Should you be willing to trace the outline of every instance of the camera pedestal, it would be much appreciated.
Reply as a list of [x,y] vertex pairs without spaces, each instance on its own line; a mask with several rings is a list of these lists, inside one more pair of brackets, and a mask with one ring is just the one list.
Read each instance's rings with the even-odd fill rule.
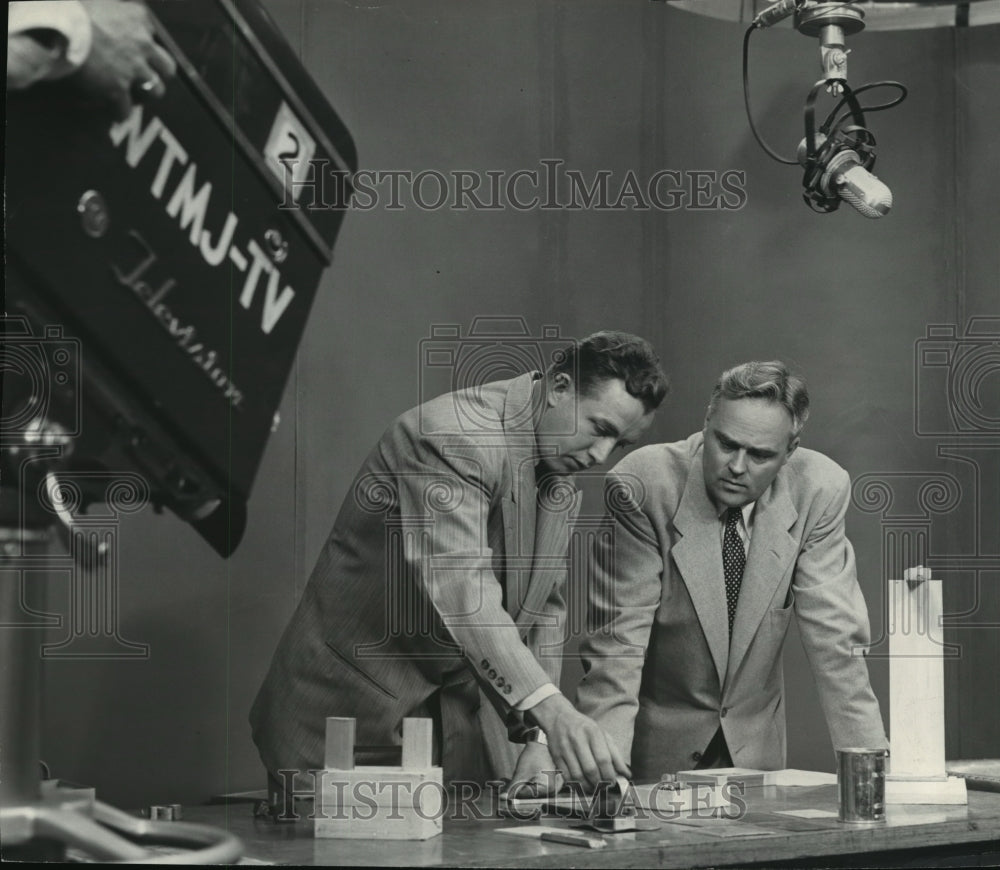
[[885,782],[886,804],[967,804],[965,779],[946,774],[943,652],[946,648],[941,638],[942,582],[932,579],[930,569],[919,566],[904,571],[904,580],[889,580],[890,696],[890,734],[891,746],[890,769]]
[[4,773],[0,781],[0,839],[5,860],[63,861],[68,847],[102,861],[145,862],[157,857],[138,842],[201,850],[184,856],[207,864],[237,861],[243,851],[241,842],[229,832],[203,825],[178,822],[156,822],[134,817],[96,800],[91,790],[66,788],[52,782],[42,782],[40,772],[41,667],[39,632],[23,624],[20,566],[39,569],[37,553],[44,552],[50,538],[50,529],[26,529],[0,525],[0,599],[0,764]]

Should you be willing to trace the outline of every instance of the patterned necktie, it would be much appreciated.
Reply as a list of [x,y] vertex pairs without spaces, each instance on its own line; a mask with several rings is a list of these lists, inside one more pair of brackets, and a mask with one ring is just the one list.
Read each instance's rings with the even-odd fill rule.
[[731,637],[746,558],[744,547],[738,529],[741,511],[737,508],[728,509],[723,542],[723,559],[728,615],[729,632]]

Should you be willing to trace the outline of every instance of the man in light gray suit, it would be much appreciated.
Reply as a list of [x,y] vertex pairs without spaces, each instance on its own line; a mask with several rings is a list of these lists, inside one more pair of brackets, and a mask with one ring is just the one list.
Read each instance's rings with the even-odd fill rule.
[[779,362],[749,362],[723,373],[713,392],[703,430],[680,442],[647,446],[631,453],[608,474],[606,500],[612,507],[614,535],[595,552],[591,603],[594,631],[580,648],[586,673],[578,692],[578,709],[597,720],[631,762],[637,782],[656,781],[664,773],[699,767],[783,768],[787,759],[781,652],[794,612],[835,748],[888,746],[862,651],[870,641],[867,610],[857,581],[853,549],[844,531],[851,484],[845,471],[824,455],[798,446],[809,403],[805,383]]
[[[595,783],[627,772],[627,764],[598,727],[559,693],[568,529],[579,502],[572,474],[605,461],[616,448],[634,442],[648,427],[667,390],[666,379],[648,342],[626,333],[600,332],[564,350],[548,370],[446,394],[408,411],[391,424],[359,470],[250,713],[253,736],[269,774],[287,787],[290,775],[323,767],[325,717],[356,717],[359,745],[398,745],[404,716],[433,717],[446,780],[478,780],[511,775],[518,757],[508,739],[529,742],[531,766],[553,766],[575,779]],[[375,754],[360,763],[386,763]]]

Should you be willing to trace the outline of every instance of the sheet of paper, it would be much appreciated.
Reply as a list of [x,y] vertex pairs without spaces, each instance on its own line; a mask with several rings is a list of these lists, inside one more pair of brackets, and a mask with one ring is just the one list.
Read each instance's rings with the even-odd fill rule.
[[780,786],[807,786],[836,785],[837,781],[836,774],[795,769],[785,769],[772,772],[769,783]]
[[494,830],[497,832],[527,837],[540,838],[543,833],[555,833],[559,834],[578,833],[574,830],[563,827],[545,826],[526,825],[518,827],[500,828]]
[[677,825],[689,828],[695,828],[712,836],[723,838],[732,838],[774,835],[774,832],[758,826],[740,822],[721,820],[689,819],[678,819],[665,823],[669,825]]
[[792,816],[802,818],[838,818],[838,813],[832,811],[810,808],[806,808],[799,810],[787,810],[775,811],[775,814]]
[[762,826],[769,830],[777,832],[812,832],[840,827],[840,822],[835,818],[826,818],[810,819],[779,814],[771,812],[749,812],[742,821]]

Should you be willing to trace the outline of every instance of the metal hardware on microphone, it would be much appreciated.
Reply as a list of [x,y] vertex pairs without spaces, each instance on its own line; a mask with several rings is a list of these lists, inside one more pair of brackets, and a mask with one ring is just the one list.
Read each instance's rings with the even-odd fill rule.
[[[864,113],[887,109],[899,104],[907,96],[906,88],[898,82],[886,81],[868,84],[853,90],[847,83],[847,58],[846,37],[864,29],[864,12],[849,0],[842,2],[823,2],[819,0],[779,0],[756,17],[746,32],[743,45],[743,69],[745,105],[752,133],[765,152],[778,162],[790,165],[801,164],[804,168],[803,199],[814,211],[826,213],[836,210],[843,200],[867,218],[879,218],[888,213],[893,203],[891,189],[870,172],[875,160],[875,137],[866,127]],[[771,26],[793,15],[795,27],[801,34],[819,38],[823,76],[812,88],[805,104],[805,137],[800,144],[795,159],[783,158],[766,144],[755,127],[750,106],[748,76],[748,53],[749,39],[754,30]],[[858,94],[879,87],[893,87],[901,93],[896,98],[882,104],[864,107],[858,102]],[[814,121],[814,107],[820,89],[838,101],[824,122],[817,128]]]
[[753,19],[752,26],[759,29],[769,27],[789,17],[804,5],[805,0],[778,0],[774,5],[762,11]]
[[[875,176],[868,173],[858,162],[854,152],[844,151],[838,155],[836,167],[832,166],[824,178],[832,177],[837,185],[840,197],[865,216],[874,218],[883,216],[890,210],[892,203],[892,192]],[[839,172],[845,162],[848,168]]]

